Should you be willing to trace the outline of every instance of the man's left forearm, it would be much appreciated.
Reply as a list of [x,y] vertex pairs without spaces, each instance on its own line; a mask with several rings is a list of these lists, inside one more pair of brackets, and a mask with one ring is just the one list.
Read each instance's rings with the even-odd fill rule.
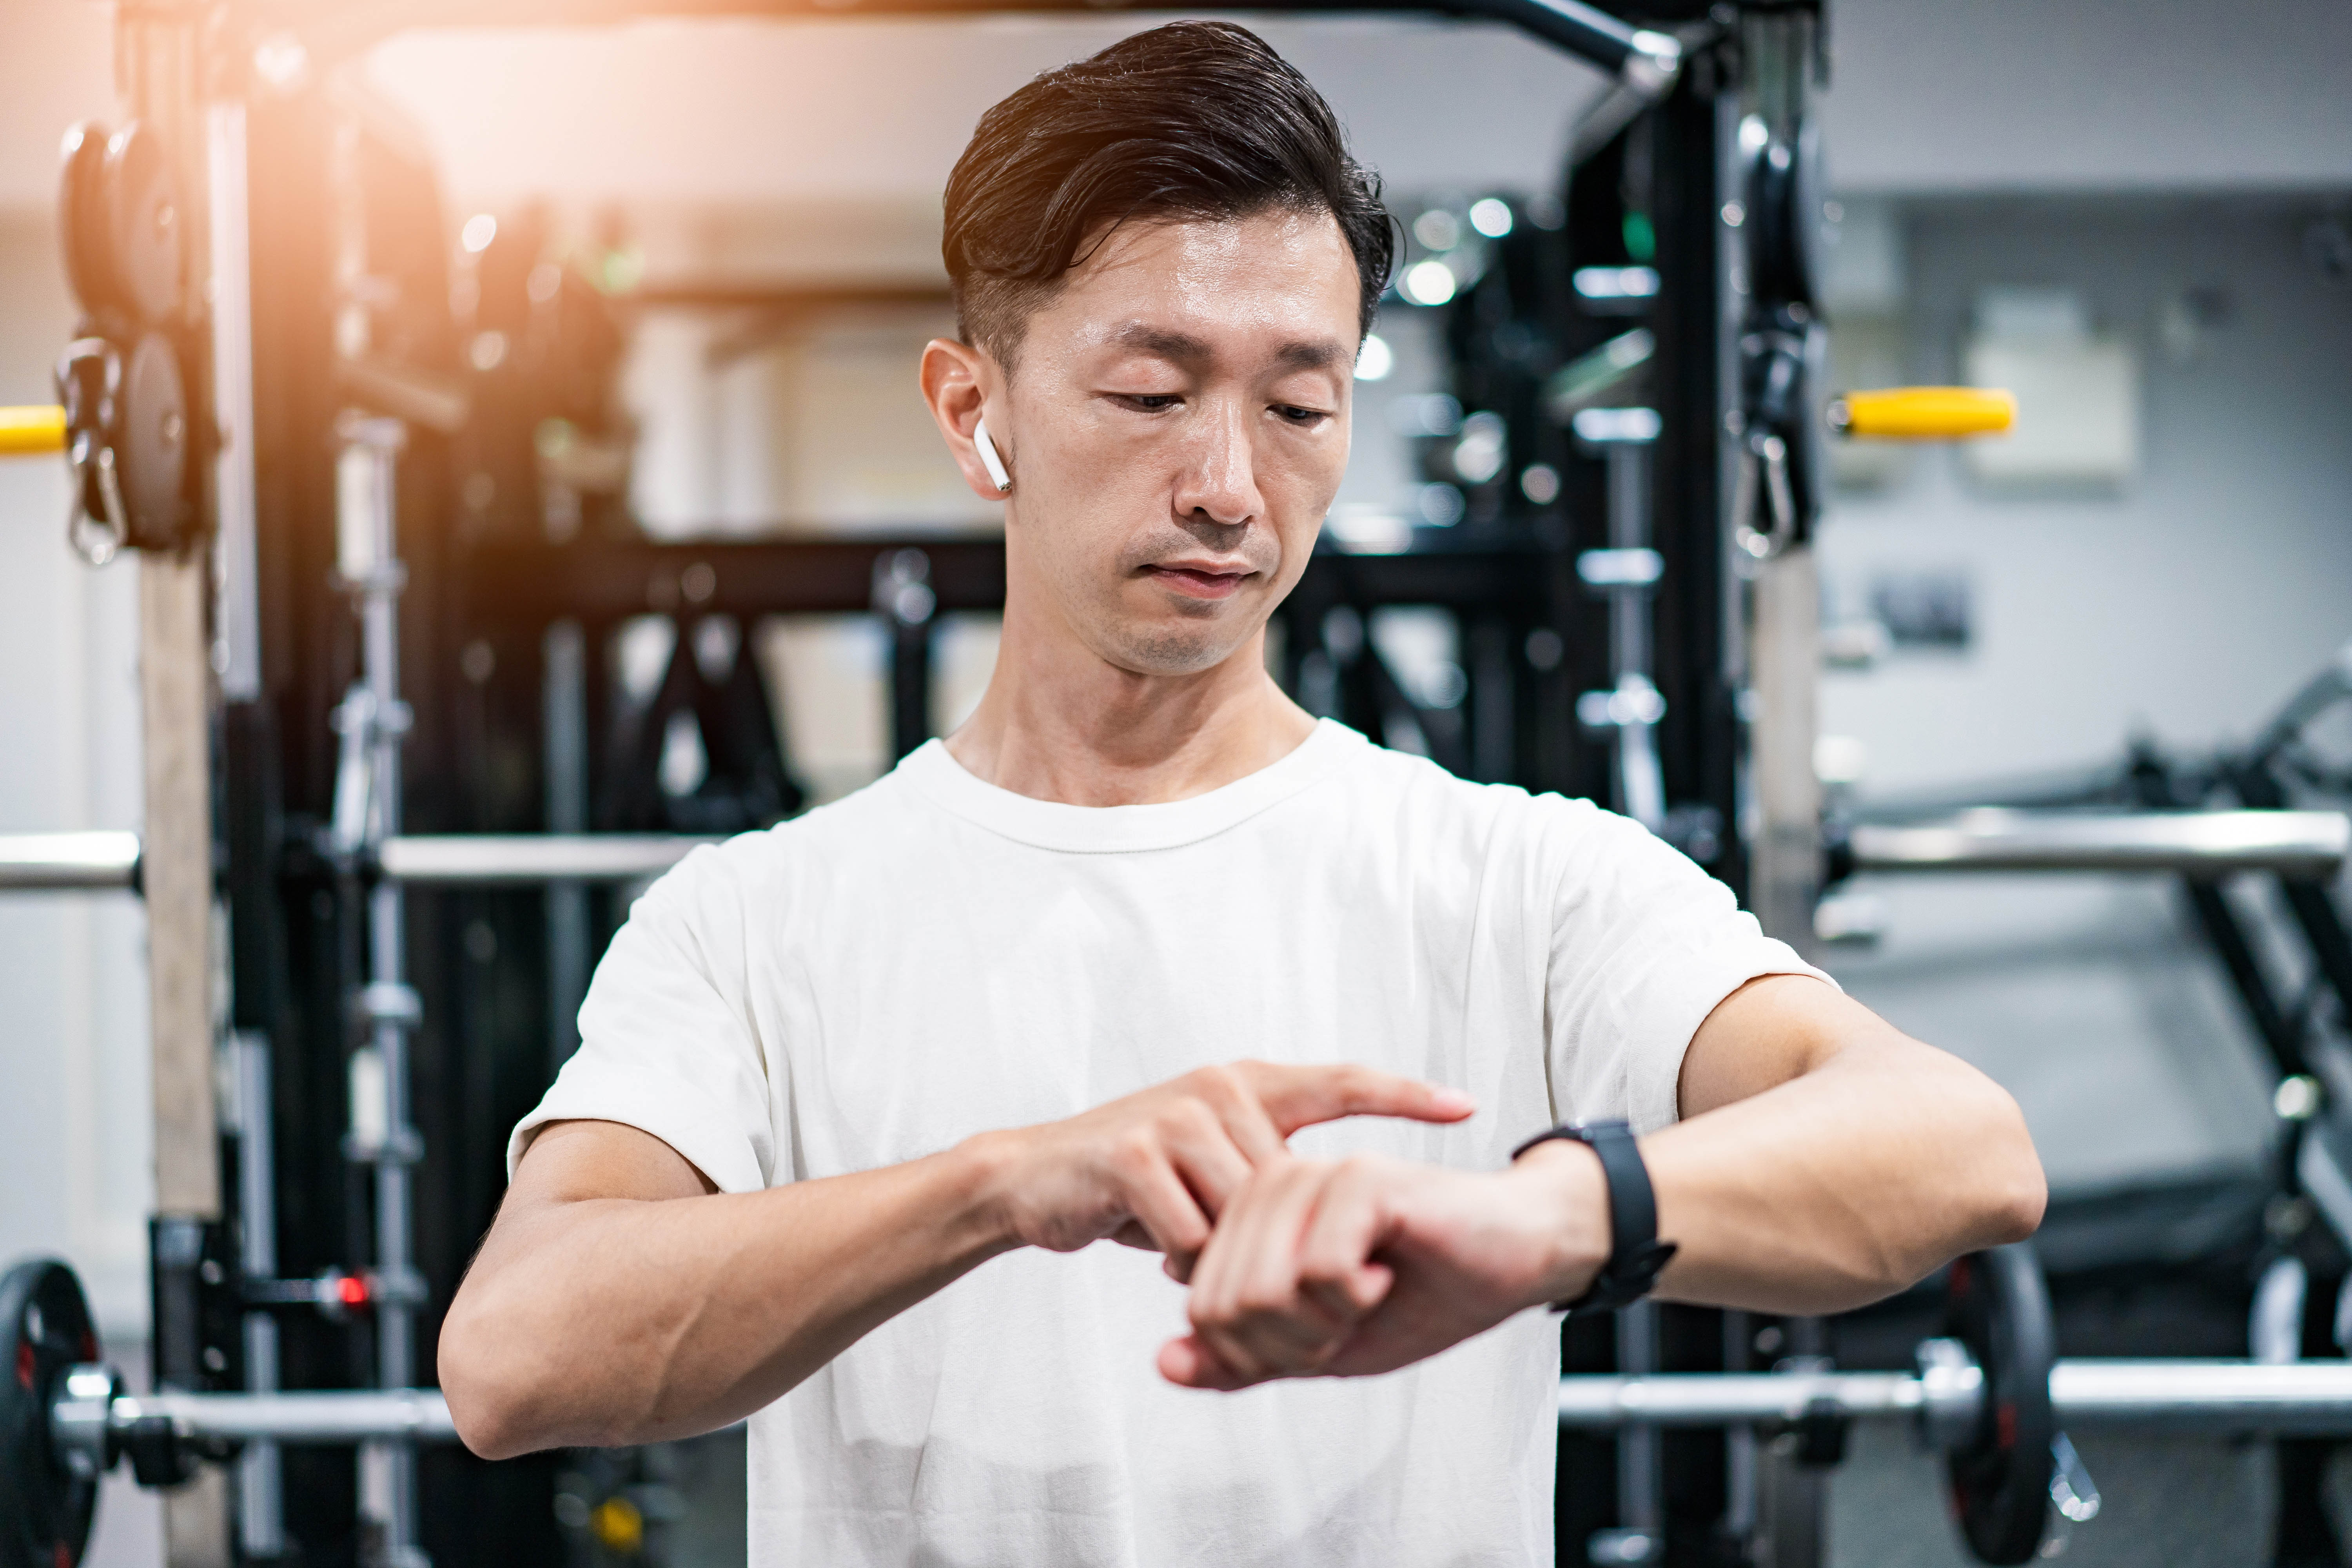
[[[1864,1014],[1864,1032],[1802,1075],[1644,1138],[1640,1145],[1657,1196],[1659,1235],[1678,1247],[1656,1289],[1664,1299],[1813,1315],[1847,1310],[1899,1291],[1957,1254],[2026,1237],[2039,1223],[2046,1193],[2040,1166],[2014,1100],[1971,1067],[1906,1038]],[[1580,1149],[1544,1145],[1523,1158],[1559,1163],[1591,1158]]]

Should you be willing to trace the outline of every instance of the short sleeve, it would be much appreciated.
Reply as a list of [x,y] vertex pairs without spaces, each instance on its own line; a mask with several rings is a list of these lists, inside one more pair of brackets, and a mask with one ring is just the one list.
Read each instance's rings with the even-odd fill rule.
[[1565,803],[1570,816],[1553,825],[1564,840],[1564,863],[1554,897],[1552,937],[1547,976],[1547,1036],[1555,1115],[1563,1120],[1623,1117],[1642,1132],[1678,1121],[1680,1068],[1692,1037],[1716,1006],[1748,980],[1773,973],[1804,974],[1834,984],[1784,942],[1766,937],[1753,916],[1738,908],[1730,889],[1637,823],[1583,803]]
[[507,1153],[509,1178],[536,1130],[558,1120],[602,1120],[636,1127],[670,1145],[724,1192],[765,1188],[780,1163],[766,1061],[748,997],[746,911],[738,874],[739,844],[698,849],[640,897],[598,965],[580,1015],[581,1044],[538,1106],[515,1128]]

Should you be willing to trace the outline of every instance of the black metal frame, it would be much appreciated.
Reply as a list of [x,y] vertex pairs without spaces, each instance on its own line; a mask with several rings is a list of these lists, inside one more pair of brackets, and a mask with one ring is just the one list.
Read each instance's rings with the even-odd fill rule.
[[[247,88],[253,229],[254,365],[264,696],[224,716],[223,856],[234,936],[235,1023],[273,1041],[281,1272],[309,1275],[364,1255],[369,1219],[363,1181],[341,1153],[349,980],[360,971],[348,891],[308,847],[332,798],[332,711],[356,663],[348,604],[333,585],[331,414],[352,397],[332,340],[331,214],[352,205],[373,247],[441,233],[433,171],[340,115],[320,87],[287,92],[256,83]],[[405,746],[411,831],[530,832],[548,826],[543,652],[550,626],[577,622],[586,644],[587,754],[626,774],[646,769],[650,713],[625,711],[603,650],[620,624],[647,612],[694,618],[875,612],[877,562],[919,551],[935,613],[999,608],[1004,593],[1002,543],[961,535],[677,544],[646,542],[611,503],[591,502],[571,543],[462,519],[459,477],[478,468],[509,476],[514,432],[492,422],[447,436],[417,425],[400,467],[403,682],[417,717]],[[1577,549],[1606,542],[1591,508],[1598,466],[1570,455],[1567,502],[1447,535],[1423,530],[1402,554],[1318,550],[1280,616],[1287,681],[1318,652],[1339,664],[1338,716],[1372,733],[1411,720],[1439,760],[1465,774],[1606,797],[1606,747],[1576,728],[1573,700],[1597,679],[1598,610],[1573,571]],[[1668,796],[1735,824],[1742,742],[1720,454],[1730,356],[1723,338],[1725,271],[1718,224],[1727,98],[1740,86],[1737,38],[1673,0],[1646,12],[1696,26],[1682,80],[1646,117],[1659,267],[1655,538],[1670,566],[1656,604]],[[427,1022],[415,1037],[415,1106],[426,1152],[416,1186],[417,1254],[436,1303],[446,1303],[499,1196],[505,1131],[538,1099],[549,1076],[553,954],[542,894],[474,889],[412,899],[409,960]],[[820,17],[840,12],[731,0],[372,3],[334,8],[233,4],[223,12],[220,58],[240,70],[261,38],[293,37],[310,52],[311,75],[412,26],[605,22],[653,16]],[[553,1562],[559,1547],[547,1516],[553,1456],[491,1468],[452,1450],[425,1458],[427,1543],[437,1562]],[[1460,615],[1472,693],[1457,711],[1422,708],[1363,638],[1353,657],[1326,638],[1334,610],[1439,605]],[[370,266],[409,291],[378,314],[383,351],[422,377],[464,385],[443,258],[413,245]],[[1283,11],[1413,11],[1504,21],[1615,69],[1632,58],[1631,26],[1544,0],[1357,5],[1293,0]],[[327,1562],[352,1538],[353,1505],[349,1456],[318,1450],[289,1452],[289,1532]],[[1672,1437],[1675,1562],[1713,1554],[1725,1488],[1719,1436]],[[366,1332],[293,1314],[285,1321],[284,1377],[294,1387],[366,1384]],[[926,733],[930,617],[894,623],[891,741],[901,753]],[[1562,1539],[1578,1549],[1609,1497],[1609,1462],[1568,1447],[1563,1463]],[[1669,1367],[1725,1365],[1720,1316],[1675,1310],[1667,1325]],[[969,5],[881,0],[856,13],[954,16],[992,9],[1099,15],[1081,0]],[[646,803],[608,771],[589,812],[596,826],[638,826]],[[816,300],[648,295],[641,304],[822,304]],[[610,893],[587,893],[595,945],[621,915]],[[1738,889],[1745,861],[1727,830],[1712,868]],[[1566,655],[1546,666],[1526,653],[1534,631],[1556,633]],[[505,383],[478,381],[476,405],[496,411]],[[710,700],[683,675],[664,701]],[[420,1325],[425,1366],[439,1320],[429,1307]],[[1749,0],[1752,12],[1815,9]]]

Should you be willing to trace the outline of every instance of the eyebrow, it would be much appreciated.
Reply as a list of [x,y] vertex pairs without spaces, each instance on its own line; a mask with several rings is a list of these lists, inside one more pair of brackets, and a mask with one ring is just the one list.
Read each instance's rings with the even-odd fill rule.
[[[1190,334],[1155,328],[1142,323],[1131,323],[1116,331],[1113,340],[1123,346],[1183,364],[1196,364],[1213,357],[1210,344]],[[1288,369],[1320,369],[1343,361],[1349,356],[1341,345],[1329,340],[1288,342],[1279,346],[1275,357]]]

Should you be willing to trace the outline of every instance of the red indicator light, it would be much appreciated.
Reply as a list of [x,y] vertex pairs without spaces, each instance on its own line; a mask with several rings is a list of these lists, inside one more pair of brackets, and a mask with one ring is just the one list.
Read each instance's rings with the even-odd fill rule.
[[365,1279],[358,1276],[344,1276],[337,1283],[337,1296],[344,1306],[356,1308],[365,1304],[369,1296],[369,1289]]

